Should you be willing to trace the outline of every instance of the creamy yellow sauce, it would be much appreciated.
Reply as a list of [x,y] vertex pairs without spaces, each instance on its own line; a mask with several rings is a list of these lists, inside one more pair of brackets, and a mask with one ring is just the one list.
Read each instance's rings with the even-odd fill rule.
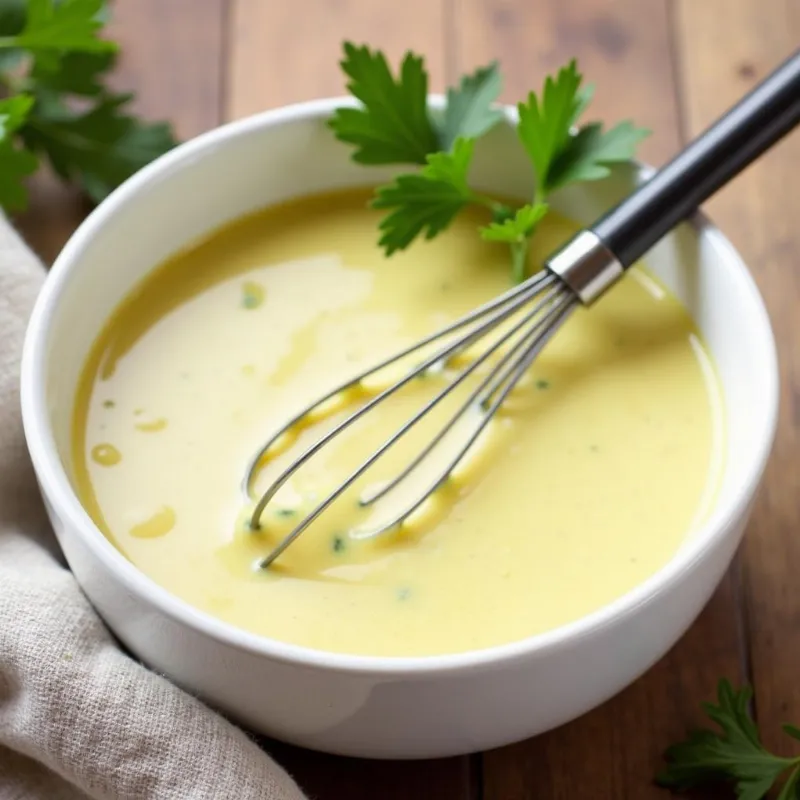
[[[357,654],[434,655],[507,643],[573,621],[624,594],[666,563],[704,513],[717,482],[721,458],[719,389],[707,353],[685,308],[641,267],[636,267],[591,310],[578,309],[545,349],[453,478],[403,528],[369,540],[355,536],[414,493],[445,463],[433,453],[433,470],[372,510],[358,507],[358,494],[399,473],[456,405],[443,407],[407,436],[266,571],[257,562],[329,491],[440,388],[449,375],[429,374],[371,414],[301,471],[267,508],[259,532],[246,525],[253,506],[240,492],[245,465],[260,445],[296,411],[340,382],[510,287],[507,248],[479,242],[475,232],[481,217],[465,214],[444,235],[386,259],[376,245],[378,214],[367,209],[365,190],[304,199],[266,210],[232,224],[158,267],[114,313],[88,360],[77,396],[74,430],[74,479],[80,497],[97,524],[126,557],[165,588],[204,611],[249,631],[314,648]],[[259,492],[304,447],[392,379],[384,376],[291,437],[286,448],[264,464],[255,483]],[[576,230],[568,221],[551,214],[535,237],[533,264]],[[478,418],[465,418],[463,435]]]

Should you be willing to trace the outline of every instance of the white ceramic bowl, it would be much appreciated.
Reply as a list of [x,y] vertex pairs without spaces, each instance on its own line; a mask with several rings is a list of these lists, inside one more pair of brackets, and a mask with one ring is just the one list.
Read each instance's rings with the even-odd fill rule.
[[[76,383],[88,350],[112,309],[153,266],[188,242],[249,211],[296,195],[386,179],[391,171],[353,165],[349,149],[335,141],[323,122],[340,101],[326,100],[280,109],[224,126],[186,143],[136,175],[96,209],[70,240],[51,271],[30,323],[23,359],[22,398],[26,436],[52,523],[68,562],[88,597],[120,640],[142,660],[252,729],[310,748],[358,756],[400,758],[447,756],[494,747],[540,733],[582,714],[621,690],[660,658],[685,631],[712,594],[736,550],[773,441],[778,405],[778,377],[774,340],[761,298],[744,264],[727,240],[704,220],[689,222],[655,248],[646,261],[692,311],[714,355],[724,391],[727,459],[722,486],[708,522],[688,538],[674,558],[646,582],[604,608],[560,629],[507,645],[464,654],[421,658],[381,658],[329,654],[264,638],[231,627],[173,597],[140,572],[107,541],[81,506],[70,480],[70,427]],[[510,125],[497,127],[477,148],[473,178],[481,188],[524,197],[530,190],[530,171]],[[563,193],[556,203],[587,224],[631,188],[643,173],[633,163],[611,179]]]

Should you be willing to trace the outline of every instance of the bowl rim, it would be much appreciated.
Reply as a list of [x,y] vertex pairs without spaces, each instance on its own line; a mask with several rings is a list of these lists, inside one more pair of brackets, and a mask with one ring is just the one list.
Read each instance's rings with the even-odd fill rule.
[[[421,677],[488,669],[499,662],[542,657],[622,621],[672,587],[728,536],[736,521],[745,514],[763,474],[774,443],[779,406],[779,373],[775,338],[763,299],[754,279],[736,248],[706,216],[698,211],[689,221],[699,239],[705,239],[731,267],[731,274],[753,298],[753,322],[761,328],[761,338],[769,356],[767,385],[762,388],[766,413],[761,421],[756,451],[732,502],[716,508],[698,531],[663,566],[627,592],[586,615],[551,630],[510,642],[481,649],[427,656],[377,656],[332,652],[281,641],[243,630],[194,607],[163,588],[128,560],[102,533],[84,509],[70,483],[55,444],[45,397],[46,349],[51,320],[74,265],[79,262],[84,248],[111,217],[123,211],[127,203],[173,168],[190,164],[209,150],[255,131],[329,117],[336,107],[355,105],[351,97],[331,97],[286,105],[220,125],[177,146],[136,173],[93,210],[71,236],[54,263],[37,298],[26,330],[21,365],[21,405],[26,441],[44,496],[121,586],[192,632],[251,655],[293,665],[346,673],[406,677]],[[651,166],[632,160],[642,179],[656,171]],[[503,106],[508,123],[515,120],[516,108]],[[442,95],[430,95],[429,102],[434,109],[443,103]]]

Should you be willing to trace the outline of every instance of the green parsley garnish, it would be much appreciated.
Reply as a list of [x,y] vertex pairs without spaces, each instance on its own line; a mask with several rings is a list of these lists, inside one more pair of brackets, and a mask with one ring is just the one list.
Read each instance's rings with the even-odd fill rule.
[[[680,791],[695,787],[723,783],[732,784],[739,800],[762,800],[781,776],[789,773],[776,800],[797,800],[800,796],[800,757],[779,757],[766,750],[760,740],[758,730],[748,710],[753,691],[748,686],[736,692],[727,680],[721,680],[718,687],[718,704],[704,704],[704,708],[710,719],[719,726],[719,731],[702,729],[693,731],[685,741],[669,748],[664,755],[668,765],[656,781],[662,786]],[[786,724],[782,729],[791,737],[800,740],[800,728]]]
[[426,238],[431,239],[447,227],[458,212],[468,204],[481,201],[479,196],[471,191],[467,183],[467,173],[472,155],[475,140],[459,137],[456,141],[451,152],[433,152],[427,158],[427,163],[419,173],[398,176],[393,184],[378,188],[373,208],[392,210],[379,225],[383,235],[379,242],[389,256],[397,250],[405,249],[423,230],[427,230]]
[[401,64],[399,80],[394,80],[383,53],[370,51],[368,47],[357,47],[350,43],[344,43],[345,57],[341,64],[343,70],[350,79],[347,90],[362,103],[363,108],[337,110],[334,129],[338,138],[357,147],[352,156],[356,162],[373,165],[403,163],[424,164],[427,155],[439,148],[437,136],[426,109],[428,85],[428,77],[421,58],[408,53]]
[[113,93],[104,82],[115,62],[116,44],[99,36],[108,17],[105,0],[0,0],[0,206],[8,210],[22,210],[28,205],[24,179],[36,171],[44,158],[62,179],[76,184],[97,203],[127,178],[177,143],[170,127],[165,123],[145,123],[127,111],[133,95]]
[[441,150],[450,150],[459,137],[478,138],[504,119],[502,112],[492,106],[502,90],[502,80],[497,62],[493,62],[486,67],[476,70],[473,74],[462,77],[459,87],[448,89],[444,116],[439,127],[439,145]]
[[388,256],[409,246],[419,235],[430,240],[447,228],[460,211],[471,204],[486,208],[490,219],[480,229],[481,238],[510,246],[513,280],[520,281],[526,276],[529,241],[547,210],[550,193],[574,182],[597,180],[608,176],[612,165],[632,158],[637,145],[649,132],[626,121],[607,131],[597,122],[576,127],[592,96],[592,87],[582,87],[582,77],[574,60],[546,80],[539,96],[532,91],[525,102],[518,103],[518,136],[534,172],[534,192],[529,201],[515,208],[470,188],[469,177],[475,142],[506,117],[495,105],[503,86],[496,61],[462,78],[457,86],[447,90],[445,108],[437,113],[427,107],[428,77],[422,57],[408,51],[395,78],[382,52],[346,42],[341,67],[349,79],[347,89],[360,102],[356,108],[338,108],[329,123],[337,138],[354,147],[353,160],[366,165],[419,165],[416,172],[398,175],[390,184],[378,188],[372,206],[387,212],[380,224],[380,244]]

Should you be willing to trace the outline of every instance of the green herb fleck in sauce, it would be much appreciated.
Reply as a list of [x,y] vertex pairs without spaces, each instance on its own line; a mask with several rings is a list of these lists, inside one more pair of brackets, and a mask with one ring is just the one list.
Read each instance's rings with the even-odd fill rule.
[[332,548],[334,552],[338,553],[343,552],[346,548],[346,542],[343,536],[338,535],[333,537],[332,544]]
[[536,388],[540,390],[545,390],[550,388],[550,382],[545,379],[538,379],[536,382]]
[[254,309],[259,307],[263,304],[265,297],[265,292],[263,287],[259,283],[248,281],[243,284],[242,291],[242,306],[247,309]]

